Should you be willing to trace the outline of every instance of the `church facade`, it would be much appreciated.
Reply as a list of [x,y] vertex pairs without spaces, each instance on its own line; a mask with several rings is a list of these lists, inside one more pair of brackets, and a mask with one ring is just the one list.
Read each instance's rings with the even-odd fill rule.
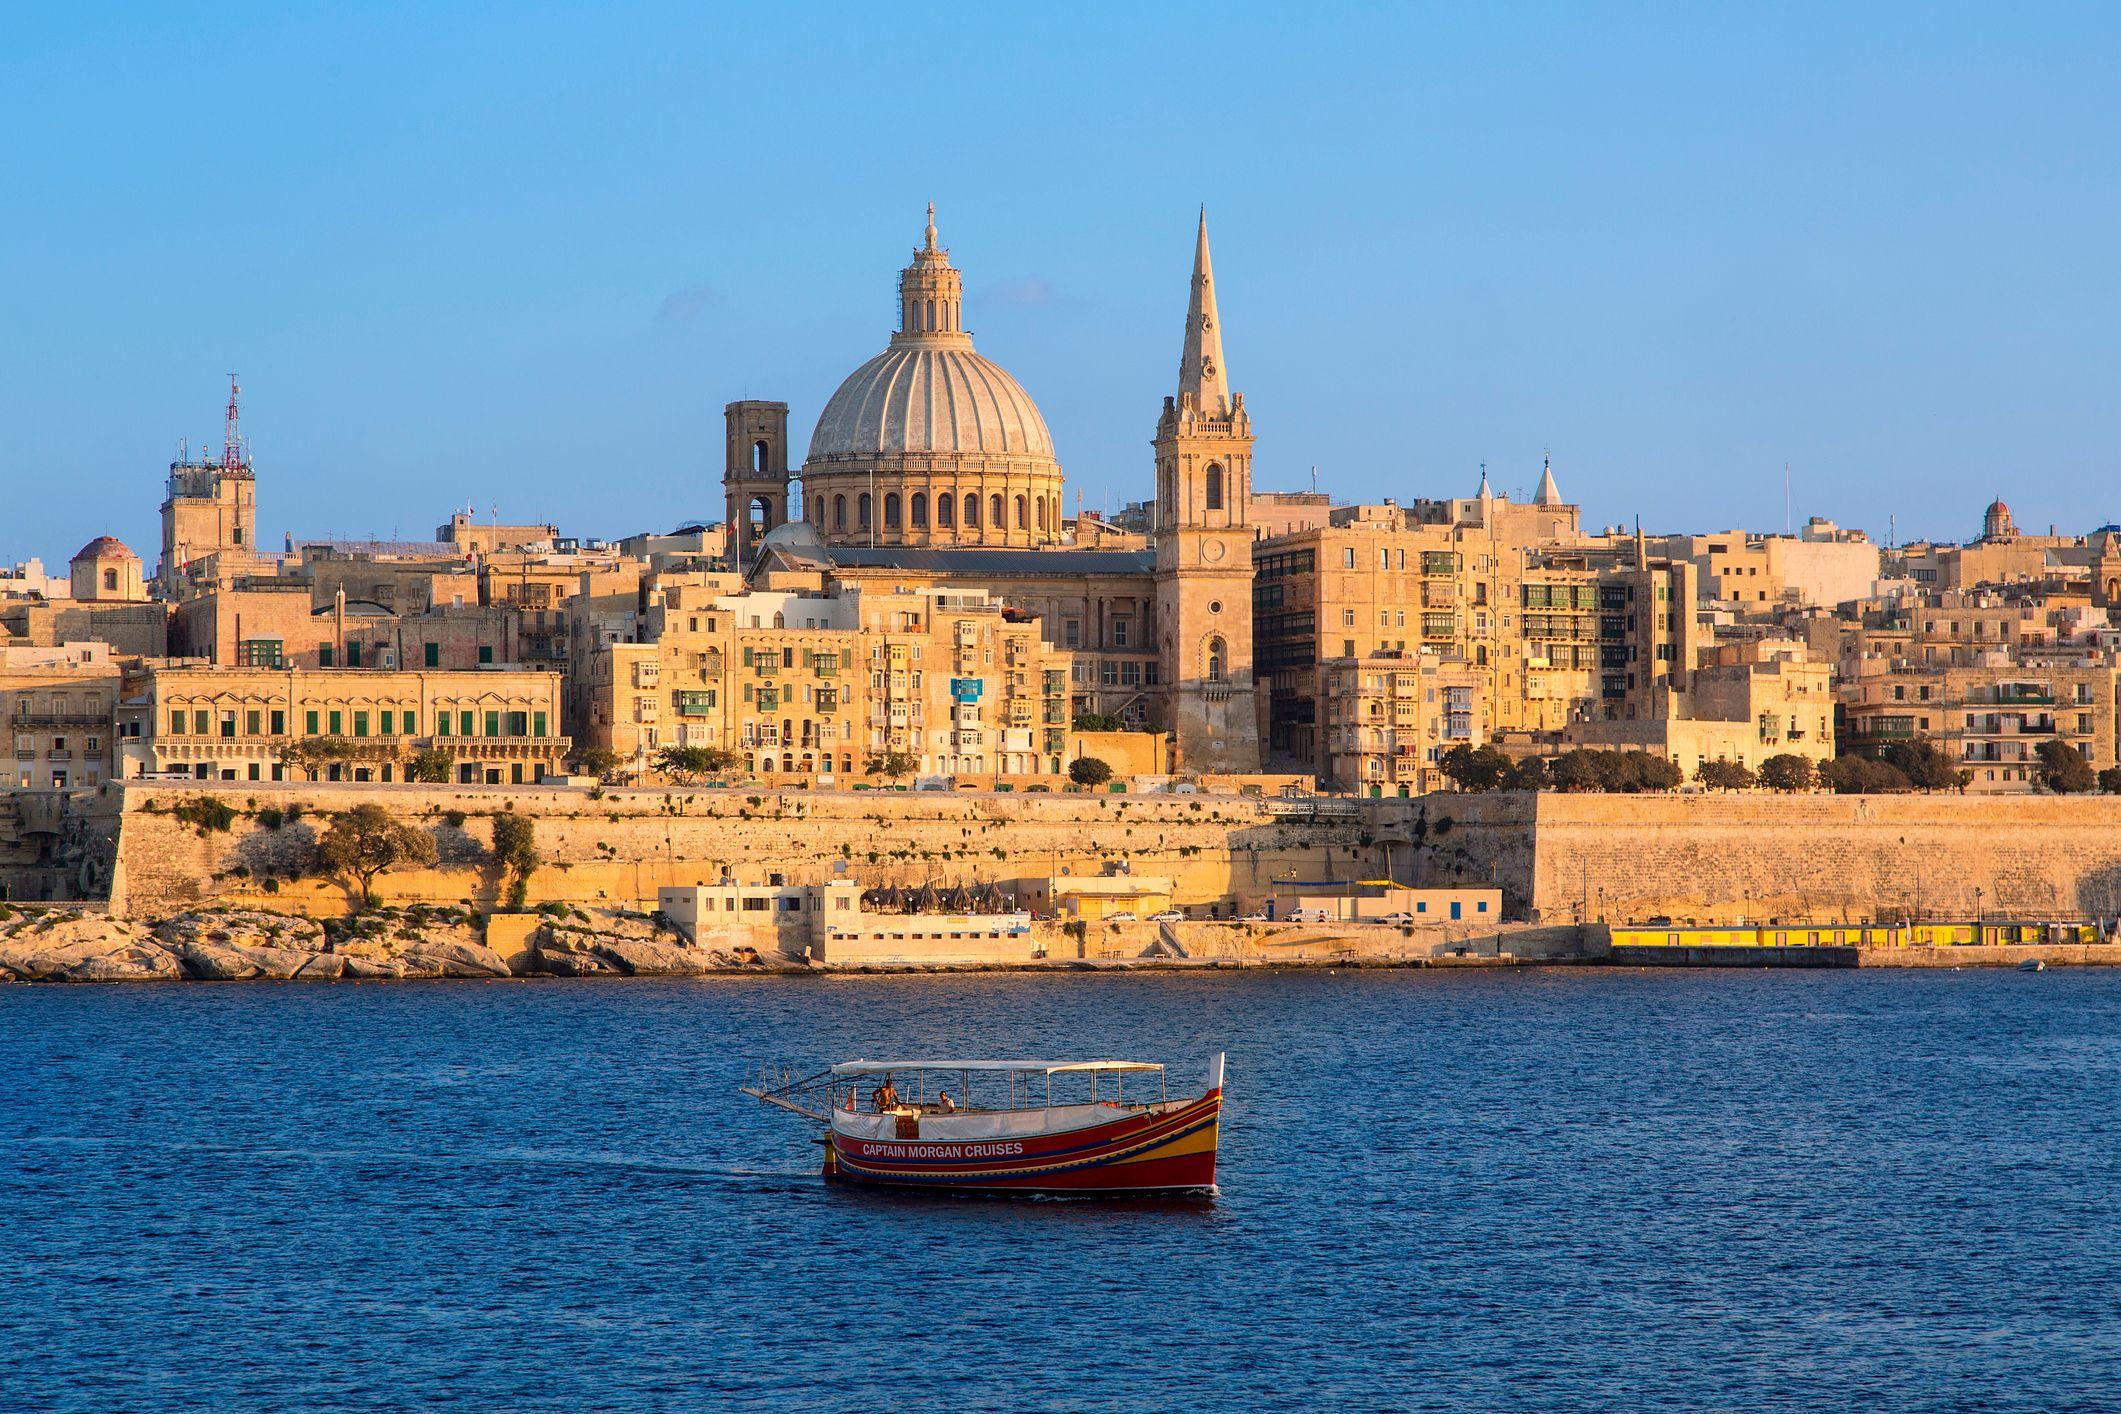
[[1198,227],[1177,387],[1165,400],[1153,437],[1156,514],[1144,543],[1093,546],[1064,518],[1064,480],[1050,432],[1033,399],[1009,373],[977,352],[963,319],[962,278],[938,240],[932,205],[921,245],[899,277],[899,325],[884,351],[854,370],[824,405],[798,472],[789,453],[785,403],[749,401],[728,404],[725,484],[732,563],[754,584],[859,589],[867,596],[958,588],[984,593],[1037,620],[1046,643],[1070,654],[1072,708],[1170,732],[1179,768],[1240,774],[1260,769],[1259,706],[1252,675],[1252,430],[1243,397],[1229,387],[1204,213]]

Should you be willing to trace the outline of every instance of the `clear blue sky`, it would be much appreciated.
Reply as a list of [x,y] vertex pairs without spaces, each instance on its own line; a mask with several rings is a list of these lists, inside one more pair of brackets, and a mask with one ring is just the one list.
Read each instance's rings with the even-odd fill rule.
[[1781,527],[1787,461],[1799,516],[1964,538],[1999,491],[2028,528],[2119,519],[2120,7],[1933,6],[1272,8],[862,6],[792,17],[776,6],[263,5],[18,7],[0,55],[0,410],[14,442],[0,476],[0,558],[64,559],[95,533],[116,532],[153,560],[162,477],[179,436],[217,435],[226,370],[240,371],[261,479],[259,533],[423,536],[464,502],[598,536],[720,516],[721,405],[744,395],[788,400],[798,449],[836,381],[885,342],[894,288],[931,197],[968,289],[968,325],[1043,406],[1070,480],[1093,506],[1148,495],[1153,417],[1174,381],[1195,205],[1209,203],[1230,369],[1255,414],[1261,487],[1327,486],[1343,499],[1471,493],[1484,459],[1498,487],[1531,489],[1543,448],[1594,524],[1642,515],[1649,528]]

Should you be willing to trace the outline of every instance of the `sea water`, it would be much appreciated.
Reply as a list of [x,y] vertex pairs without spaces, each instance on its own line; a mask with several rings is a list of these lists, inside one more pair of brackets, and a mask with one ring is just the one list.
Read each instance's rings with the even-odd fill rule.
[[[0,1407],[81,1410],[882,1408],[2091,1409],[2121,1402],[2121,972],[1548,971],[1077,974],[462,983],[153,985],[0,989]],[[909,1198],[824,1186],[813,1125],[736,1094],[749,1063],[909,1055],[1116,1057],[1170,1062],[1172,1094],[1191,1093],[1212,1051],[1229,1052],[1219,1199],[1211,1203]]]

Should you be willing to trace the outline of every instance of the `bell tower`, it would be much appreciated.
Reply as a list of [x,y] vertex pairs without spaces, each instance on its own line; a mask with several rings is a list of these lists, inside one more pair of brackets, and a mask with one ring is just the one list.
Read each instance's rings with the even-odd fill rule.
[[763,536],[789,521],[789,480],[787,445],[787,405],[779,401],[733,401],[725,406],[726,436],[725,476],[727,547],[733,569],[745,573]]
[[1153,442],[1156,467],[1155,568],[1164,725],[1173,733],[1178,764],[1186,770],[1248,774],[1260,770],[1257,700],[1253,683],[1251,473],[1253,437],[1243,395],[1230,392],[1203,208],[1198,229],[1176,397],[1166,397]]

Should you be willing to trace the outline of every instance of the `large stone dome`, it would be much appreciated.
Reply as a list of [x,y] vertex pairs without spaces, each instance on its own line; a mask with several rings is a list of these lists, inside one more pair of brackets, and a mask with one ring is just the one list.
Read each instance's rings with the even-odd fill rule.
[[801,474],[804,515],[827,543],[1028,546],[1060,539],[1063,483],[1049,430],[1033,399],[1009,373],[977,352],[962,322],[962,278],[938,243],[931,208],[924,243],[899,278],[901,322],[885,350],[856,369],[827,402],[816,424]]
[[863,364],[845,380],[825,406],[812,436],[806,468],[851,457],[866,462],[880,453],[1012,454],[1054,459],[1054,450],[1048,428],[1032,399],[1010,374],[972,349],[967,335],[963,347],[897,344]]

